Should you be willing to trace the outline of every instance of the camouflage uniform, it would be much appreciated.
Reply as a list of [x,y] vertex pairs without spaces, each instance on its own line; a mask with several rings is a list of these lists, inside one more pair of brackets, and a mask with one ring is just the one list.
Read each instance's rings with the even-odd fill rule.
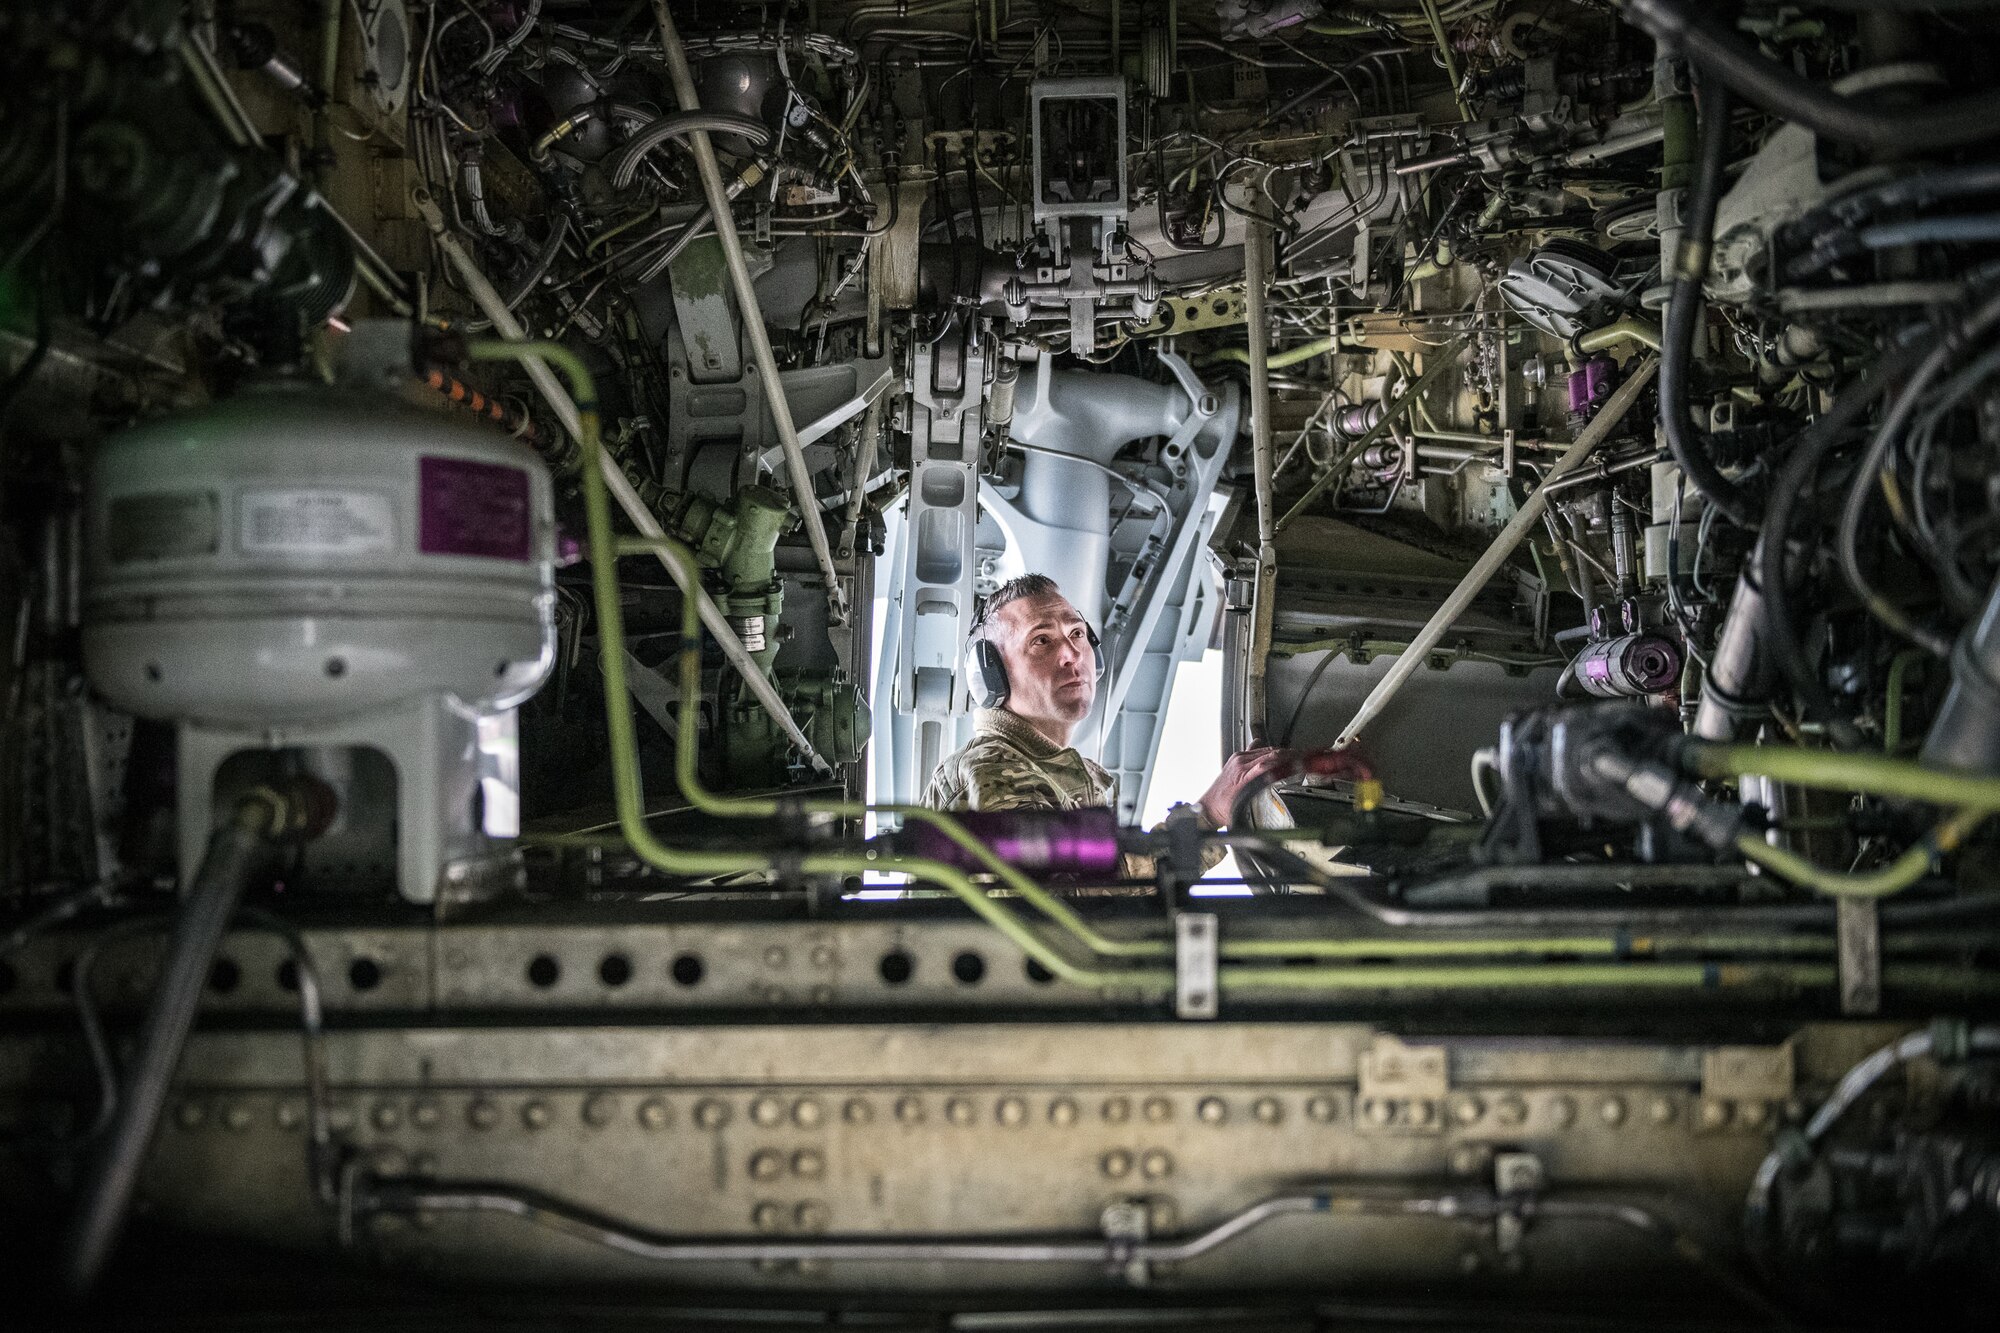
[[1003,811],[1013,809],[1069,809],[1116,805],[1117,778],[1070,747],[1058,746],[1017,715],[1001,708],[976,710],[973,738],[967,745],[941,762],[929,785],[923,804],[937,810]]
[[[1004,709],[980,709],[975,712],[973,739],[940,763],[931,780],[922,804],[936,810],[1001,811],[1015,809],[1072,809],[1117,806],[1117,778],[1073,748],[1056,745],[1019,716]],[[1150,857],[1126,855],[1122,872],[1127,879],[1150,879],[1155,871]],[[1203,848],[1203,869],[1212,868],[1223,856],[1220,847]],[[1200,817],[1203,828],[1213,827],[1204,812]]]

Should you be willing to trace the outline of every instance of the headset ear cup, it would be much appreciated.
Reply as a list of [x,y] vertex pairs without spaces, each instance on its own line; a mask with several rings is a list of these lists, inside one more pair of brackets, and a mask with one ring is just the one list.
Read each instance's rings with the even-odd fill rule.
[[996,708],[1005,702],[1010,691],[1004,661],[996,645],[988,640],[981,639],[974,642],[972,680],[974,702],[980,708]]

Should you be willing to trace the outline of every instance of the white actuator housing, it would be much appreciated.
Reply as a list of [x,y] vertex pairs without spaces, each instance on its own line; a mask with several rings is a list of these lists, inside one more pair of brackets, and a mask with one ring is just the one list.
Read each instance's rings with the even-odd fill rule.
[[[280,382],[252,389],[197,412],[145,424],[101,446],[91,466],[87,498],[83,657],[89,681],[110,702],[137,715],[178,723],[178,807],[183,874],[192,874],[244,751],[294,751],[330,772],[358,771],[340,756],[368,749],[387,757],[395,773],[395,794],[355,790],[349,809],[382,811],[375,827],[393,842],[393,876],[408,900],[479,896],[519,872],[507,840],[519,834],[519,778],[514,707],[540,685],[554,662],[554,525],[551,479],[531,449],[503,435],[375,393]],[[366,828],[329,834],[362,840]]]
[[475,709],[513,706],[536,690],[552,665],[554,524],[550,478],[531,449],[506,437],[380,395],[288,386],[256,388],[204,410],[144,425],[101,446],[92,464],[88,493],[84,656],[89,680],[111,702],[139,716],[249,728],[340,719],[420,695],[446,694]]

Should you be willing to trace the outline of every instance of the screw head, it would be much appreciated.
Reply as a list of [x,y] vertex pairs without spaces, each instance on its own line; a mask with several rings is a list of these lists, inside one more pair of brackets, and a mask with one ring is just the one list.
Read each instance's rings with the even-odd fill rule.
[[1016,1127],[1024,1123],[1027,1115],[1027,1105],[1023,1099],[1013,1096],[1008,1096],[1000,1099],[996,1106],[995,1116],[999,1124],[1008,1127]]
[[755,1124],[768,1128],[776,1125],[782,1120],[784,1113],[781,1103],[775,1097],[761,1097],[752,1102],[750,1109],[750,1117]]
[[410,1115],[411,1122],[416,1128],[425,1130],[434,1129],[442,1120],[442,1109],[436,1100],[425,1098],[413,1104]]
[[1311,1097],[1306,1103],[1305,1110],[1308,1118],[1318,1123],[1331,1123],[1337,1117],[1337,1107],[1333,1098],[1323,1095]]
[[1494,1106],[1494,1117],[1500,1125],[1511,1127],[1520,1125],[1526,1120],[1528,1112],[1525,1102],[1518,1095],[1508,1094],[1498,1099]]
[[1077,1104],[1069,1098],[1057,1098],[1051,1102],[1048,1111],[1048,1119],[1051,1124],[1060,1127],[1065,1127],[1075,1124],[1079,1114]]
[[1172,1101],[1165,1097],[1156,1096],[1145,1099],[1142,1105],[1142,1114],[1147,1122],[1157,1124],[1167,1123],[1172,1119],[1173,1109]]
[[1102,1119],[1109,1124],[1122,1124],[1130,1119],[1132,1109],[1129,1098],[1120,1096],[1105,1099],[1101,1109]]
[[945,1107],[946,1118],[954,1125],[967,1126],[973,1124],[976,1118],[976,1110],[971,1100],[963,1097],[953,1097],[948,1100]]
[[1100,1165],[1102,1173],[1107,1177],[1113,1179],[1121,1179],[1129,1174],[1133,1166],[1132,1153],[1123,1149],[1114,1149],[1103,1154]]
[[825,1174],[825,1160],[823,1155],[818,1149],[804,1148],[796,1151],[791,1158],[791,1168],[794,1175],[804,1179],[817,1180]]
[[925,1109],[921,1098],[914,1095],[908,1095],[898,1099],[894,1110],[898,1120],[906,1124],[920,1124],[925,1118]]
[[1283,1106],[1276,1097],[1261,1097],[1253,1104],[1252,1111],[1253,1115],[1258,1121],[1267,1125],[1277,1125],[1283,1120]]
[[246,1131],[251,1127],[253,1116],[250,1109],[243,1105],[231,1105],[224,1114],[224,1123],[233,1131]]
[[1672,1123],[1676,1117],[1677,1110],[1672,1100],[1664,1096],[1659,1096],[1651,1100],[1648,1107],[1649,1118],[1654,1124],[1664,1126]]
[[1169,1153],[1160,1149],[1153,1149],[1145,1152],[1140,1159],[1140,1169],[1145,1178],[1152,1180],[1164,1179],[1172,1173],[1173,1161]]
[[638,1108],[638,1121],[643,1128],[656,1131],[665,1128],[669,1121],[669,1106],[662,1098],[647,1098]]
[[803,1098],[793,1105],[792,1116],[794,1124],[801,1128],[814,1128],[822,1123],[824,1116],[824,1108],[818,1100],[813,1098]]
[[852,1097],[843,1105],[843,1118],[847,1123],[855,1125],[864,1125],[872,1122],[874,1112],[871,1103],[860,1097]]
[[1733,1110],[1727,1101],[1716,1098],[1702,1098],[1698,1105],[1696,1114],[1698,1126],[1703,1130],[1710,1131],[1720,1130],[1729,1123]]
[[1196,1109],[1198,1118],[1206,1124],[1222,1124],[1227,1120],[1228,1114],[1227,1104],[1220,1097],[1206,1097],[1199,1102]]
[[467,1110],[468,1123],[476,1130],[490,1130],[498,1124],[500,1117],[499,1107],[492,1101],[482,1098],[470,1103]]
[[752,1179],[759,1181],[769,1181],[775,1179],[784,1171],[784,1155],[775,1149],[764,1149],[756,1152],[749,1158],[747,1170]]
[[1603,1099],[1598,1108],[1600,1119],[1608,1126],[1614,1127],[1623,1123],[1627,1114],[1626,1102],[1620,1097],[1613,1095]]
[[371,1122],[378,1131],[387,1132],[395,1130],[400,1126],[402,1119],[401,1109],[392,1103],[384,1102],[373,1107]]
[[615,1099],[609,1095],[600,1093],[591,1096],[585,1100],[581,1109],[581,1116],[585,1124],[594,1128],[602,1128],[610,1123],[615,1113]]
[[551,1119],[551,1110],[545,1102],[538,1100],[532,1100],[523,1105],[521,1113],[524,1125],[531,1130],[538,1130],[547,1126]]
[[783,1223],[783,1215],[781,1207],[776,1202],[765,1201],[757,1204],[752,1210],[751,1219],[752,1225],[757,1231],[769,1233],[779,1231]]
[[711,1098],[702,1100],[697,1106],[695,1112],[695,1119],[698,1126],[704,1129],[718,1129],[726,1125],[730,1118],[730,1106],[725,1102]]
[[1577,1116],[1577,1107],[1574,1099],[1566,1095],[1559,1094],[1551,1098],[1547,1104],[1548,1117],[1553,1124],[1560,1128],[1565,1128],[1574,1124]]
[[825,1231],[829,1223],[830,1218],[828,1206],[822,1202],[814,1200],[807,1200],[798,1204],[794,1211],[794,1224],[800,1232],[817,1233]]

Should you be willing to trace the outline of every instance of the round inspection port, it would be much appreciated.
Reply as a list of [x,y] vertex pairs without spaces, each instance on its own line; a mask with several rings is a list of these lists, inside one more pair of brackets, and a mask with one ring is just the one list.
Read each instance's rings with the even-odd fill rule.
[[553,956],[546,954],[539,954],[530,961],[526,970],[527,981],[538,989],[546,989],[555,985],[561,974],[560,964]]
[[954,956],[951,966],[953,974],[958,982],[966,986],[976,985],[982,981],[986,972],[986,965],[982,956],[974,950],[964,950]]
[[674,981],[681,986],[690,988],[699,984],[705,976],[705,964],[700,956],[692,953],[684,953],[675,958],[670,967],[670,973]]
[[899,986],[908,982],[915,973],[915,960],[908,952],[897,950],[884,955],[877,968],[883,981],[888,985]]
[[623,986],[630,980],[633,973],[632,964],[626,955],[614,952],[605,955],[600,962],[598,973],[601,982],[607,987],[616,988]]
[[348,977],[351,987],[357,991],[368,991],[377,987],[382,980],[383,972],[381,965],[371,958],[355,958],[348,968]]

